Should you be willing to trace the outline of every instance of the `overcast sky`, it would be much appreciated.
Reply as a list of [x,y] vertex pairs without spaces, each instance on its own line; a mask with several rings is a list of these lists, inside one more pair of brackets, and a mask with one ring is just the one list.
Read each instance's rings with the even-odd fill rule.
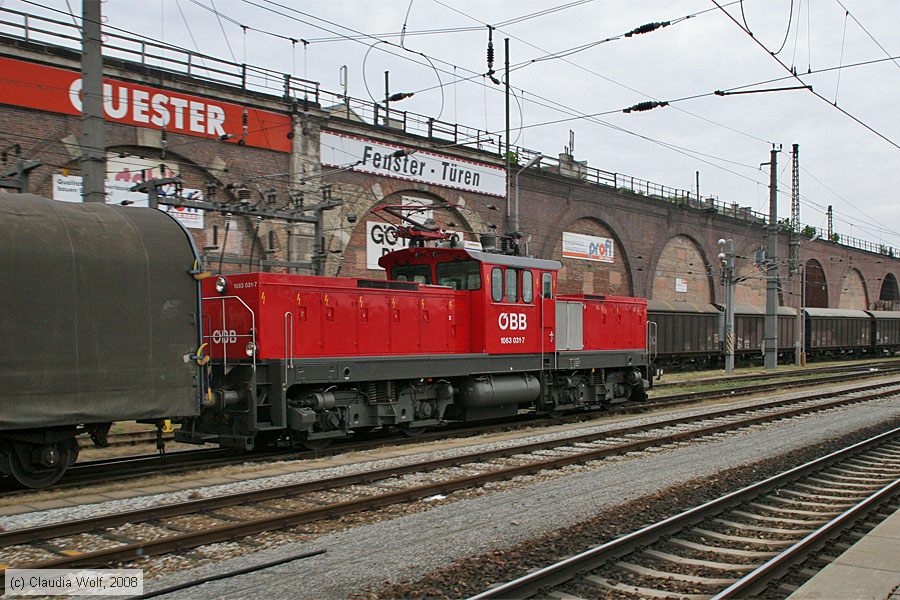
[[[824,228],[826,204],[835,205],[835,231],[900,247],[900,148],[900,87],[900,60],[885,60],[900,55],[900,0],[746,0],[742,3],[720,3],[771,52],[785,44],[778,56],[828,101],[801,90],[720,97],[713,94],[645,112],[625,114],[620,109],[646,100],[673,100],[787,76],[788,72],[710,0],[518,0],[341,0],[107,0],[102,7],[110,25],[216,56],[266,67],[321,82],[322,88],[339,92],[339,69],[348,66],[350,96],[368,99],[365,80],[377,100],[384,96],[383,71],[391,71],[391,92],[418,92],[395,107],[492,131],[502,131],[504,124],[503,88],[485,80],[487,24],[500,25],[494,36],[496,71],[503,69],[503,37],[510,37],[512,65],[623,34],[646,23],[672,20],[673,24],[650,33],[612,40],[561,58],[542,60],[514,70],[510,79],[519,100],[512,108],[513,141],[553,157],[568,144],[570,128],[576,132],[575,157],[595,167],[690,190],[699,169],[701,193],[768,212],[768,173],[758,166],[768,161],[771,142],[784,145],[779,158],[780,216],[790,215],[790,145],[800,143],[802,222]],[[18,0],[0,0],[2,7],[63,18],[70,7],[80,15],[79,0],[42,0],[52,11]],[[613,114],[540,126],[544,122],[609,111]],[[875,64],[811,74],[806,72],[875,60]],[[507,25],[501,23],[556,7],[562,9]],[[801,85],[796,79],[784,79],[756,89]],[[833,102],[879,133],[874,133],[831,106]],[[311,42],[307,45],[261,33],[254,29]],[[458,29],[462,31],[420,34],[424,30]],[[223,16],[221,21],[208,9],[214,5]],[[420,54],[430,57],[434,70]]]

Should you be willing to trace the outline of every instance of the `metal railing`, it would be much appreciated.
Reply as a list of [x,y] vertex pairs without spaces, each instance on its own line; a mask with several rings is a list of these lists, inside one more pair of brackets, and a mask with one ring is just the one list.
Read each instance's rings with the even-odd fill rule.
[[[204,81],[272,95],[280,98],[312,103],[330,112],[332,116],[422,137],[434,142],[434,149],[464,146],[503,157],[506,149],[502,136],[496,133],[411,112],[385,107],[382,103],[357,99],[339,93],[321,90],[318,83],[267,68],[230,61],[164,43],[116,32],[107,27],[103,35],[103,55],[143,66],[184,75]],[[760,225],[767,224],[767,215],[736,203],[725,203],[715,196],[698,197],[694,192],[588,166],[585,162],[542,157],[539,167],[541,171],[579,179],[592,184],[669,202],[683,207],[708,211]],[[81,51],[81,32],[74,23],[0,7],[0,35],[42,44],[59,46]],[[890,257],[900,257],[899,249],[839,233],[831,241],[841,245]],[[541,153],[523,147],[509,146],[509,159],[513,167],[526,163]],[[829,238],[821,231],[823,240]]]
[[[234,62],[160,42],[114,31],[108,27],[104,29],[102,40],[104,57],[131,62],[142,66],[184,75],[209,82],[237,87],[244,90],[302,98],[318,103],[319,84],[266,68]],[[0,36],[14,37],[30,42],[63,47],[81,52],[81,32],[74,23],[6,8],[0,6]]]

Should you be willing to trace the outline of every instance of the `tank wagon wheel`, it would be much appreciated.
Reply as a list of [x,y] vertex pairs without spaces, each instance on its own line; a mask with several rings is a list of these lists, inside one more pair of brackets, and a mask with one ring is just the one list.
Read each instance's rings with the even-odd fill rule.
[[65,439],[54,443],[40,446],[24,442],[10,441],[5,444],[4,451],[10,474],[23,486],[29,488],[45,488],[57,482],[71,465],[75,463],[78,453],[78,445],[74,439]]

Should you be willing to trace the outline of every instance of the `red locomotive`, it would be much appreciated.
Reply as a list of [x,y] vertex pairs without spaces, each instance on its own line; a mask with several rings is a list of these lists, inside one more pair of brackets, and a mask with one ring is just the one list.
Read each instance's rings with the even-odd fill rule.
[[385,256],[378,262],[388,273],[387,281],[257,273],[220,276],[203,281],[203,332],[208,357],[205,399],[200,416],[187,419],[175,439],[193,443],[211,442],[247,450],[268,445],[300,444],[314,449],[363,429],[394,427],[412,434],[446,422],[513,416],[523,409],[554,412],[605,406],[617,402],[645,399],[649,385],[646,334],[646,300],[638,298],[556,295],[557,261],[458,248],[451,240],[442,247],[426,247],[421,243]]

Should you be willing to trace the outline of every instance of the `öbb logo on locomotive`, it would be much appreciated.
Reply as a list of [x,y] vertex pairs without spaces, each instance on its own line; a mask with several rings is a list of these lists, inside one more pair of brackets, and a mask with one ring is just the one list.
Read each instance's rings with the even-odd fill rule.
[[230,344],[237,343],[238,336],[237,335],[237,331],[233,329],[229,330],[217,330],[212,333],[212,341],[217,344]]
[[524,313],[510,313],[502,312],[498,317],[498,325],[501,330],[527,330],[527,315]]

